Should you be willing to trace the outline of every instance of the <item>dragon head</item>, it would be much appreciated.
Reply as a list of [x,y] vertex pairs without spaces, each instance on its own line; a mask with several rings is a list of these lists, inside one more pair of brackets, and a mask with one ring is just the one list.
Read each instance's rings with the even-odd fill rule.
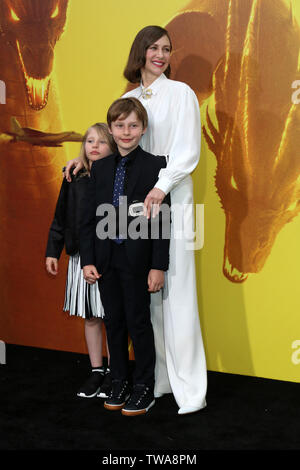
[[[223,273],[231,282],[244,282],[250,273],[257,273],[262,269],[270,253],[278,233],[286,223],[292,220],[300,211],[300,168],[299,147],[300,105],[293,104],[291,100],[291,84],[297,75],[299,44],[299,29],[292,12],[282,0],[253,0],[250,11],[245,11],[243,2],[230,0],[229,5],[228,21],[226,35],[226,50],[214,73],[213,84],[215,99],[216,126],[208,112],[206,124],[203,129],[206,140],[211,151],[215,154],[217,161],[215,184],[226,219]],[[247,24],[245,30],[240,29],[243,23]]]
[[34,109],[42,109],[47,103],[51,74],[53,66],[54,52],[55,45],[62,33],[65,25],[68,0],[2,0],[0,7],[0,30],[9,44],[15,48],[24,78],[29,105]]
[[295,215],[300,211],[299,193],[296,174],[291,167],[290,177],[294,173],[288,184],[285,185],[287,174],[281,179],[279,169],[265,176],[268,184],[264,185],[259,181],[263,175],[258,172],[253,176],[257,183],[252,189],[243,174],[237,175],[229,166],[225,172],[223,166],[218,166],[215,177],[217,190],[225,215],[225,237],[223,267],[223,274],[231,281],[237,283],[245,282],[249,273],[257,273],[261,271],[271,251],[277,236],[284,225],[292,220]]

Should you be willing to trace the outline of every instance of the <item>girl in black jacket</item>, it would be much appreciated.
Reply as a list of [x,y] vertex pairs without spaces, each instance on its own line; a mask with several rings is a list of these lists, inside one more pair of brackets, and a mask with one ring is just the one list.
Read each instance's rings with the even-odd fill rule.
[[72,181],[68,183],[64,177],[56,207],[54,218],[50,228],[46,253],[46,268],[49,273],[55,276],[58,271],[58,260],[65,245],[66,254],[70,256],[69,261],[63,310],[85,319],[85,336],[91,364],[92,372],[88,379],[78,391],[77,396],[88,398],[98,396],[106,398],[110,390],[110,374],[109,368],[103,368],[102,348],[102,333],[104,312],[99,294],[98,283],[91,285],[84,280],[80,265],[79,248],[79,217],[82,201],[89,179],[90,168],[93,162],[116,152],[116,146],[106,124],[102,123],[96,123],[87,130],[84,136],[79,156],[83,163],[84,167],[77,175],[72,177]]

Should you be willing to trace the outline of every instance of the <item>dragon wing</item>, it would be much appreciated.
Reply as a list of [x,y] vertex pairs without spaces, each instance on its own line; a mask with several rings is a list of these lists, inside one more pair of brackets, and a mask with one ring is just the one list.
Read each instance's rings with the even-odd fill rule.
[[11,130],[13,134],[20,136],[24,136],[25,134],[24,130],[23,130],[18,121],[15,117],[11,117]]

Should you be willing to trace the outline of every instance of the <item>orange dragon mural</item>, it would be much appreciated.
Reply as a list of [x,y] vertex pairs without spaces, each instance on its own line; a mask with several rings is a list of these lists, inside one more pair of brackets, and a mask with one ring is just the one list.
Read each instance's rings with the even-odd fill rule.
[[200,104],[213,93],[215,102],[216,125],[208,111],[203,132],[209,148],[215,155],[217,162],[215,184],[226,219],[223,273],[231,282],[244,282],[250,273],[258,273],[263,267],[271,251],[279,231],[300,212],[300,168],[299,147],[300,107],[291,102],[291,84],[298,75],[299,27],[294,17],[291,2],[282,0],[193,0],[166,25],[173,41],[172,78],[187,82],[196,91]]
[[61,170],[66,160],[63,148],[50,148],[31,145],[24,137],[32,128],[39,129],[51,134],[61,129],[60,114],[52,74],[55,45],[63,31],[66,20],[68,0],[0,0],[0,79],[6,84],[6,105],[0,105],[0,133],[7,135],[11,133],[11,118],[15,116],[18,129],[23,134],[23,138],[15,139],[16,143],[10,143],[10,138],[0,140],[1,164],[0,205],[1,228],[0,235],[0,273],[1,293],[0,301],[2,313],[0,317],[0,332],[4,325],[7,332],[6,340],[22,344],[24,332],[35,331],[31,336],[39,338],[47,329],[51,329],[53,321],[45,315],[46,311],[57,311],[59,281],[51,283],[44,272],[44,256],[47,234],[55,203],[61,182]]

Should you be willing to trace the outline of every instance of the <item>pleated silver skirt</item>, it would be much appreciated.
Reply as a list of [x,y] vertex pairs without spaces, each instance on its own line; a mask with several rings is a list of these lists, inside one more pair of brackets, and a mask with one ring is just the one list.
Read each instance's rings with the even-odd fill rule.
[[104,314],[104,310],[101,302],[98,283],[91,285],[86,282],[83,277],[83,272],[80,265],[80,258],[79,253],[73,256],[70,256],[69,260],[66,284],[64,305],[63,310],[68,311],[70,315],[77,316],[88,319],[95,317],[99,318],[103,318]]

